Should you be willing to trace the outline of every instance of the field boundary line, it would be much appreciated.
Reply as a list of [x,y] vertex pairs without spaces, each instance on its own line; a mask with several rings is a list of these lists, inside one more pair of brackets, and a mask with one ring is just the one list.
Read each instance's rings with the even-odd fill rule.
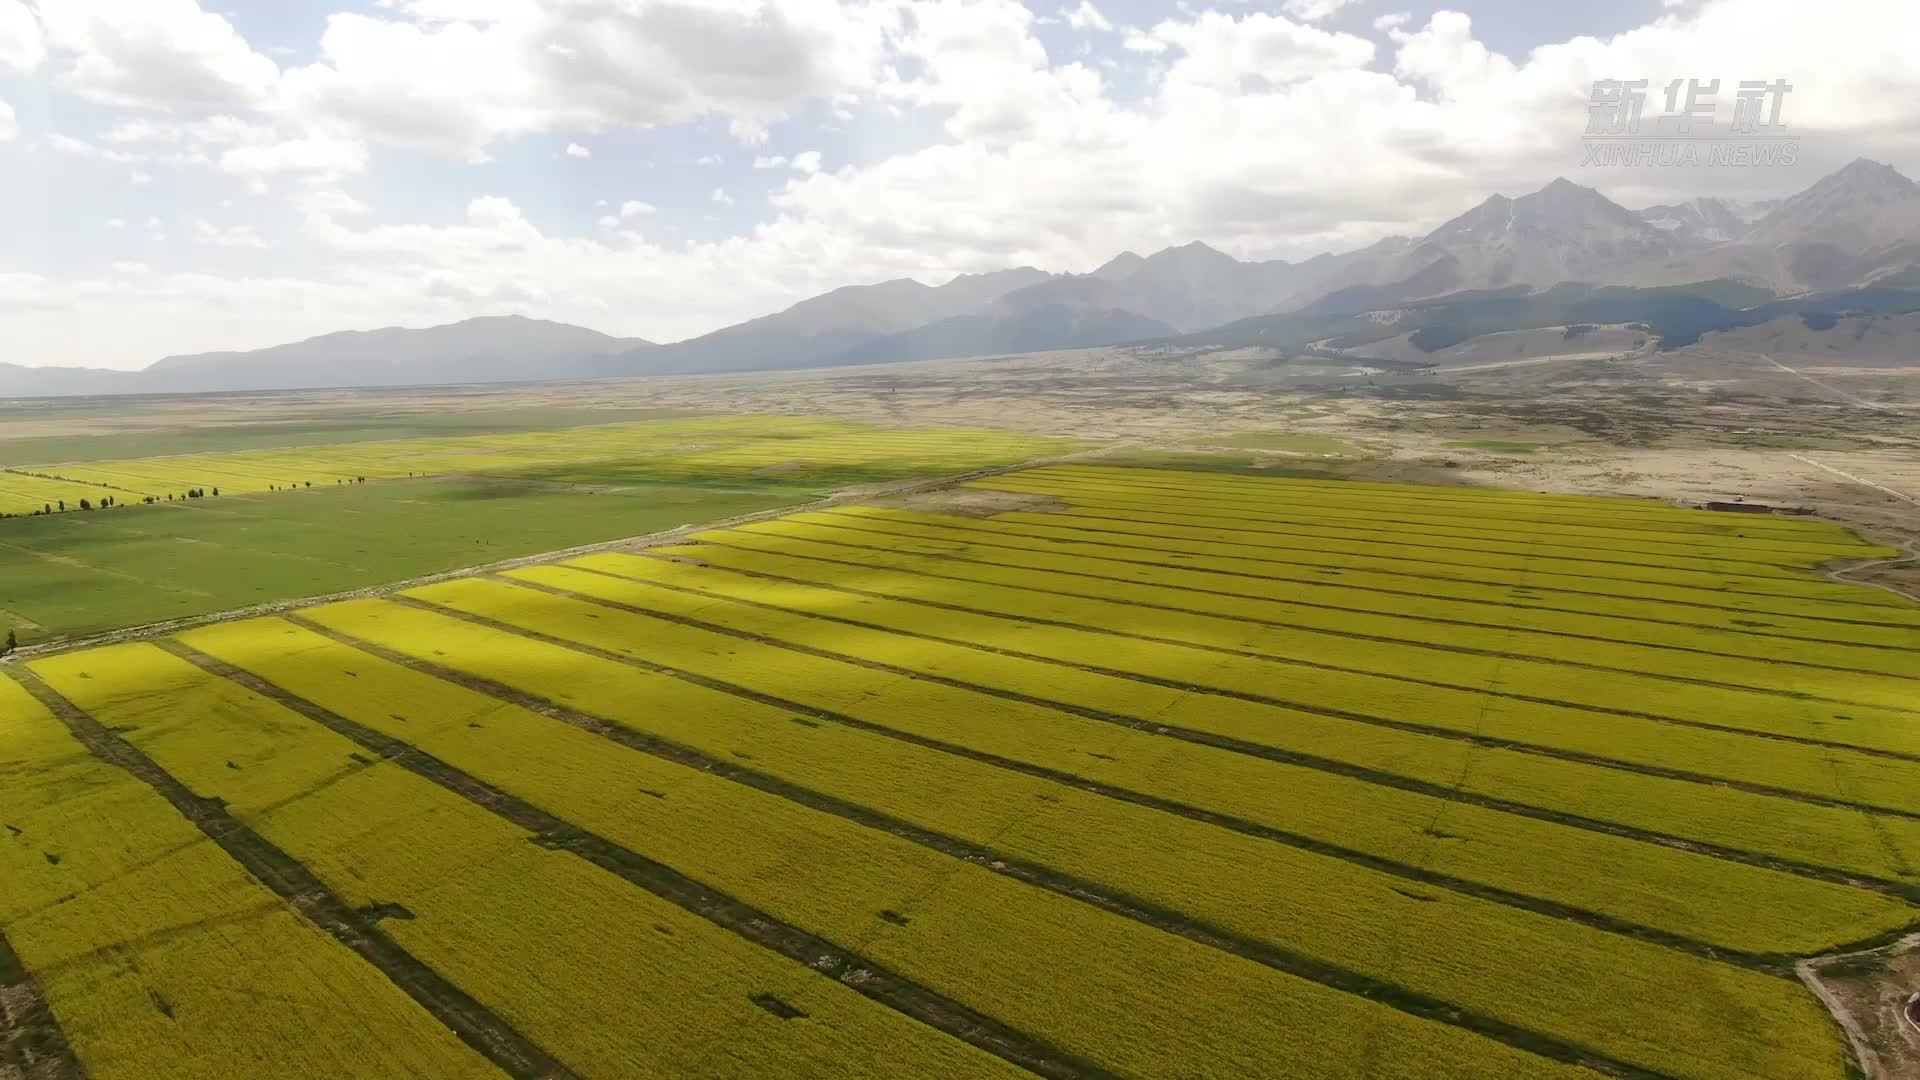
[[[1342,606],[1321,600],[1271,597],[1196,586],[1112,576],[1085,569],[1042,568],[998,561],[975,554],[952,552],[907,552],[878,545],[835,539],[829,540],[808,536],[745,528],[726,531],[742,535],[803,542],[818,545],[850,548],[859,551],[879,551],[887,554],[1055,576],[1064,576],[1178,592],[1271,604],[1280,604],[1322,611],[1364,615],[1371,617],[1500,631],[1513,630],[1550,637],[1641,647],[1691,655],[1732,659],[1852,674],[1874,675],[1889,678],[1915,678],[1897,674],[1787,658],[1777,658],[1718,652],[1708,649],[1658,642],[1645,642],[1551,628],[1479,622],[1470,619]],[[1142,602],[1127,601],[1132,604],[1283,627],[1291,627],[1296,624]],[[1428,647],[1469,651],[1473,650],[1405,639],[1386,638],[1318,627],[1300,626],[1302,630],[1422,645]],[[1027,586],[1033,591],[1086,598],[1089,594],[1069,593],[1039,585]],[[1597,667],[1576,661],[1562,661],[1544,657],[1526,657],[1545,662]],[[1484,601],[1452,600],[1453,603],[1468,604],[1478,603],[1490,607],[1506,606]],[[809,527],[838,528],[809,522],[795,522]],[[1628,616],[1594,616],[1630,621]],[[702,537],[698,543],[726,543]],[[1746,634],[1745,630],[1722,631],[1732,634]],[[1602,670],[1623,671],[1627,669],[1601,667]],[[1193,569],[1190,573],[1218,573]],[[1862,644],[1861,648],[1888,648]],[[1443,601],[1449,598],[1428,598]],[[1181,569],[1176,567],[1165,567],[1169,570]],[[1342,588],[1331,584],[1327,588]]]
[[[1241,690],[1203,686],[1081,662],[1069,662],[998,646],[988,646],[927,632],[909,631],[847,617],[801,611],[797,613],[906,636],[923,638],[1187,691],[1235,698],[1359,722],[1421,732],[1671,778],[1732,787],[1781,798],[1919,820],[1920,812],[1853,802],[1794,790],[1649,764],[1630,762],[1563,748],[1496,737],[1474,736],[1459,729],[1437,728],[1315,704],[1302,703]],[[1470,689],[1406,677],[1336,668],[1213,646],[1200,645],[1053,620],[1008,615],[952,604],[915,600],[843,586],[826,585],[766,572],[713,566],[722,572],[845,593],[1010,621],[1056,626],[1165,645],[1183,646],[1254,660],[1326,669],[1448,690],[1709,731],[1719,734],[1847,752],[1902,761],[1920,762],[1920,755],[1774,733],[1722,727],[1701,722],[1513,694]],[[734,601],[791,613],[797,610],[727,596]]]
[[[1673,674],[1632,669],[1576,660],[1500,651],[1495,649],[1460,645],[1450,645],[1363,632],[1305,625],[1277,620],[1179,607],[1171,604],[1130,599],[1123,601],[1091,594],[1067,592],[1041,584],[1015,586],[923,570],[900,570],[890,567],[877,567],[828,556],[742,546],[745,550],[787,558],[802,559],[866,569],[883,569],[893,572],[997,588],[1018,588],[1024,591],[1084,600],[1104,600],[1129,606],[1241,623],[1282,630],[1431,650],[1440,653],[1456,653],[1649,678],[1718,689],[1773,694],[1796,700],[1831,703],[1912,712],[1920,719],[1920,709],[1905,709],[1868,702],[1832,698],[1803,692],[1738,684]],[[1553,632],[1453,620],[1426,619],[1416,616],[1398,616],[1381,612],[1363,612],[1382,619],[1409,618],[1477,628],[1508,635]],[[1146,582],[1131,582],[1078,572],[1048,570],[1045,574],[1084,577],[1121,584],[1216,595],[1232,595]],[[898,556],[1017,570],[1023,569],[959,555],[929,555],[893,552]],[[1920,681],[1911,677],[1791,661],[1777,662],[1887,679],[1906,679],[1915,682],[1914,693],[1920,697]],[[1757,663],[1775,663],[1775,661],[1679,647],[1678,651],[1727,659],[1737,659]],[[748,536],[766,536],[823,544],[832,543],[776,534],[745,531]],[[1613,643],[1653,649],[1671,648],[1663,645],[1627,642]],[[725,541],[703,537],[698,543],[734,547]],[[1357,673],[1368,673],[1370,669],[1345,668],[1326,665],[1329,669]],[[1300,605],[1325,610],[1350,611],[1312,603]],[[1268,603],[1301,603],[1297,601],[1267,600]],[[1316,666],[1323,666],[1309,661],[1288,661]],[[1472,691],[1473,687],[1455,687]],[[1579,635],[1555,635],[1562,636],[1586,637]],[[858,549],[862,545],[847,545]]]
[[[1647,622],[1662,625],[1741,634],[1789,642],[1812,642],[1906,653],[1914,650],[1892,645],[1772,633],[1759,629],[1743,627],[1732,628],[1710,624],[1588,611],[1574,608],[1561,608],[1515,600],[1504,604],[1494,601],[1439,595],[1367,585],[1341,584],[1340,588],[1388,596],[1402,596],[1420,599],[1435,599],[1458,603],[1506,606],[1522,609],[1583,617],[1599,617]],[[969,529],[958,525],[936,526],[913,522],[893,522],[933,532],[943,528],[950,531],[943,536],[928,536],[920,533],[894,532],[848,524],[831,524],[820,522],[804,522],[817,527],[838,529],[886,538],[894,537],[922,541],[944,541],[1037,554],[1048,554],[1043,549],[993,542],[992,538],[998,534],[991,531]],[[1087,557],[1159,569],[1172,569],[1230,577],[1237,576],[1291,585],[1308,583],[1305,578],[1283,577],[1253,573],[1237,573],[1209,568],[1124,558],[1123,554],[1136,549],[1107,545],[1090,544],[1109,548],[1122,554],[1098,554]],[[837,519],[843,521],[886,522],[890,519],[860,515],[844,515]],[[1790,616],[1820,622],[1845,622],[1814,616]],[[1713,611],[1730,610],[1695,604],[1679,604]],[[1561,592],[1576,596],[1592,595],[1561,590],[1541,589],[1545,592]],[[1019,534],[1005,534],[1036,541],[1043,539]],[[1384,575],[1409,576],[1388,571],[1380,571]],[[1054,553],[1072,558],[1073,552],[1058,552]],[[964,535],[967,539],[958,539],[955,534]]]
[[275,615],[305,607],[375,597],[435,583],[613,550],[630,550],[677,542],[696,530],[730,528],[800,512],[827,510],[840,505],[914,494],[984,477],[1074,459],[1106,448],[1097,448],[969,472],[909,480],[870,490],[840,489],[814,501],[703,522],[691,522],[656,532],[537,553],[333,593],[279,600],[238,608],[121,628],[83,637],[24,646],[0,658],[0,666],[70,651],[169,635],[189,629],[246,618]]
[[20,685],[49,708],[94,757],[139,779],[163,798],[288,907],[367,962],[465,1043],[516,1080],[579,1080],[571,1070],[472,997],[407,951],[329,888],[315,873],[229,813],[223,800],[198,796],[146,754],[69,701],[23,665],[11,674]]
[[[1338,859],[1385,874],[1660,945],[1703,957],[1784,977],[1795,954],[1758,953],[1717,946],[1676,933],[1572,905],[1411,866],[1396,860],[1275,826],[1040,765],[888,727],[833,710],[816,707],[491,618],[450,609],[408,597],[398,597],[394,602],[506,633],[533,639],[606,661],[670,677],[775,708],[1100,795],[1279,844]],[[549,699],[420,659],[417,664],[441,677],[485,687],[490,695],[524,704],[549,715],[570,714],[589,716],[598,724],[621,725]],[[647,741],[707,760],[701,752],[634,729],[624,729]],[[374,652],[380,649],[343,634],[336,639]],[[1157,724],[1116,722],[1145,731],[1159,731]],[[620,606],[582,596],[571,598],[616,608]],[[714,759],[713,772],[730,766]],[[309,629],[326,629],[294,617]]]
[[[1666,1074],[1612,1058],[1566,1040],[1466,1009],[1452,1003],[1267,941],[1241,934],[1105,885],[911,822],[745,765],[714,757],[697,749],[604,716],[388,648],[297,616],[288,620],[357,650],[560,721],[632,750],[769,794],[784,800],[914,844],[1028,885],[1271,968],[1420,1018],[1457,1027],[1525,1051],[1628,1080],[1666,1080]],[[700,685],[777,709],[862,730],[864,722],[644,662],[636,662],[548,635],[402,598],[410,606]],[[1101,795],[1100,785],[1023,766],[1025,773]],[[1789,957],[1781,957],[1774,966],[1755,969],[1783,977]],[[1156,809],[1140,797],[1123,801]],[[1701,954],[1705,959],[1727,960],[1724,955]]]
[[[1065,702],[1048,699],[752,633],[674,613],[663,612],[539,582],[503,576],[504,583],[818,657],[1028,705],[1210,748],[1341,776],[1371,784],[1608,835],[1850,887],[1885,893],[1920,904],[1920,886],[1778,857],[1483,795],[1460,792],[1447,786],[1303,752]],[[837,721],[969,758],[985,753],[850,717]],[[401,595],[396,601],[530,636],[541,636],[539,632]],[[675,674],[675,669],[547,635],[553,644]],[[705,683],[735,695],[754,697],[757,692],[707,678]],[[1468,735],[1459,740],[1482,746],[1495,746],[1498,740]],[[767,696],[767,702],[783,708],[813,708]],[[712,595],[668,585],[661,588],[707,598]],[[1046,767],[1013,762],[1021,770]],[[705,676],[675,676],[699,683]],[[979,760],[1011,761],[989,754]],[[1072,783],[1082,786],[1089,782],[1075,778]],[[577,566],[582,573],[601,573]]]
[[[224,678],[281,704],[397,765],[527,831],[539,846],[572,853],[636,887],[837,982],[874,1001],[1031,1072],[1050,1078],[1107,1077],[1107,1072],[836,945],[683,874],[668,865],[612,842],[400,739],[385,734],[310,701],[240,667],[217,658],[176,639],[164,639],[157,646],[215,676]],[[405,661],[357,642],[351,646],[411,668]],[[326,629],[302,620],[303,628],[333,637]]]
[[27,1080],[81,1080],[88,1075],[33,973],[28,971],[4,933],[0,931],[0,1076],[17,1076]]

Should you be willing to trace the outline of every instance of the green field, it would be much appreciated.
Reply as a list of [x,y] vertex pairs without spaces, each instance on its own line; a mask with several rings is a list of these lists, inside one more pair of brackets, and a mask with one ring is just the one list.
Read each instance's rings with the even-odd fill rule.
[[[969,429],[907,430],[789,417],[662,419],[574,428],[377,441],[343,441],[298,447],[24,466],[0,473],[0,503],[28,515],[0,522],[0,623],[27,644],[300,597],[322,595],[543,552],[639,535],[810,501],[844,486],[910,480],[1009,464],[1077,446],[1065,440]],[[575,418],[580,411],[535,410],[525,424]],[[120,506],[82,511],[77,506],[111,494]],[[63,501],[67,512],[31,513],[41,500]],[[308,435],[344,439],[350,432],[331,428]]]
[[166,505],[16,519],[0,529],[0,622],[17,628],[24,644],[306,596],[322,595],[551,550],[660,531],[689,522],[717,520],[803,501],[809,493],[788,488],[759,491],[650,483],[597,495],[521,481],[421,479],[276,494],[231,495]]
[[[962,493],[1047,499],[987,517],[853,502],[690,534],[674,545],[576,555],[0,666],[0,977],[44,1062],[101,1079],[330,1076],[1327,1078],[1353,1080],[1847,1080],[1858,1068],[1826,1007],[1792,975],[1796,959],[1888,943],[1920,928],[1920,604],[1820,575],[1825,563],[1886,552],[1819,520],[1718,515],[1629,500],[1122,467],[1095,461],[978,477]],[[517,491],[591,482],[609,493],[558,501],[683,516],[795,492],[753,489],[768,448],[745,445],[699,461],[581,464]],[[247,506],[320,506],[304,529],[388,509],[386,492],[444,491],[429,513],[455,523],[465,480],[407,480],[34,520],[29,525],[187,519]],[[833,481],[902,469],[836,434],[810,434]],[[369,535],[365,551],[444,550],[444,536]],[[646,486],[732,466],[748,477],[732,487]]]

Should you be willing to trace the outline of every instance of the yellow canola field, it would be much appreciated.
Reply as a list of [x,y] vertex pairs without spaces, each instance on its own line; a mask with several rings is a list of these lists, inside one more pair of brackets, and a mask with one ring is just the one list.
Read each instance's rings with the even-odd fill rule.
[[[1251,741],[1451,786],[1461,784],[1488,796],[1517,798],[1524,792],[1528,803],[1737,849],[1888,879],[1908,876],[1920,851],[1920,823],[1863,815],[1854,809],[1783,800],[1712,783],[1701,784],[1512,751],[1480,753],[1472,770],[1463,770],[1463,757],[1474,749],[1464,742],[1231,698],[1206,699],[1204,730],[1226,734],[1225,716],[1242,712],[1269,719],[1230,728]],[[707,559],[718,545],[782,551],[798,550],[782,535],[760,535],[758,528],[703,534],[703,547],[681,549],[694,558]],[[604,592],[608,583],[575,576],[549,581],[552,567],[511,574],[593,594]],[[1129,586],[1096,580],[1088,584],[1109,597],[1125,596]],[[1110,676],[1078,671],[1060,673],[1061,679],[1122,681]],[[976,654],[995,673],[1022,661],[995,662]],[[677,598],[651,590],[645,597],[652,604]],[[830,644],[844,631],[826,625],[822,637]],[[1055,573],[1048,584],[1057,589],[1072,579]],[[1126,708],[1124,692],[1103,705]],[[865,549],[862,554],[881,563],[888,556]],[[1495,765],[1519,757],[1514,769]],[[948,560],[945,572],[962,572]],[[1152,690],[1132,683],[1134,693]]]
[[[1147,538],[1030,526],[1004,515],[974,520],[967,526],[983,543],[1058,554],[1091,556],[1148,565],[1203,569],[1259,580],[1324,584],[1334,580],[1347,588],[1369,589],[1392,596],[1457,598],[1579,614],[1598,614],[1734,630],[1756,630],[1798,638],[1906,649],[1915,648],[1912,627],[1880,620],[1906,614],[1895,608],[1874,608],[1862,613],[1877,621],[1838,619],[1833,605],[1803,601],[1796,605],[1806,611],[1756,610],[1758,598],[1701,590],[1645,587],[1594,592],[1580,582],[1566,588],[1486,574],[1483,580],[1418,572],[1393,559],[1358,560],[1335,553],[1316,555],[1299,563],[1170,549]],[[922,537],[936,535],[955,523],[949,515],[843,505],[821,515],[860,529]]]
[[[1692,1076],[1796,1076],[1826,1069],[1833,1053],[1815,1002],[1783,980],[1433,888],[1414,901],[1396,890],[1424,887],[1349,864],[845,727],[781,724],[776,710],[747,706],[676,722],[650,710],[624,709],[613,720],[685,743],[724,761],[745,754],[755,767],[825,794],[1137,895],[1202,919],[1600,1050]],[[620,790],[636,781],[620,772],[617,751],[555,760],[527,729],[556,726],[519,709],[488,709],[489,699],[302,630],[283,634],[264,623],[186,637],[306,698],[416,738],[416,722],[383,720],[378,702],[399,702],[437,728],[421,747],[518,789],[538,791],[542,803],[572,817],[583,790]],[[535,629],[603,644],[641,640],[647,653],[669,652],[702,675],[751,671],[753,690],[835,700],[889,693],[888,705],[872,709],[951,718],[968,715],[967,702],[893,696],[899,677],[728,638],[495,583],[463,581],[414,593],[461,607],[516,611]],[[1730,1037],[1736,1008],[1798,1018],[1803,1030],[1758,1050],[1747,1036]],[[460,722],[467,717],[494,731],[500,752],[482,757],[467,750]],[[573,686],[630,678],[615,666],[582,655]],[[1331,906],[1349,914],[1336,922],[1314,917]],[[1017,732],[1023,718],[1010,716],[996,722]],[[1498,982],[1484,978],[1488,969],[1511,973]]]
[[1522,522],[1487,524],[1476,518],[1397,514],[1366,517],[1285,503],[1223,504],[1201,497],[1030,478],[1031,472],[967,482],[967,487],[1056,497],[1072,505],[1061,514],[1084,520],[1091,529],[1110,519],[1221,530],[1249,543],[1265,541],[1279,547],[1361,545],[1383,545],[1413,558],[1432,557],[1435,551],[1467,559],[1480,552],[1528,556],[1549,565],[1560,561],[1638,566],[1654,561],[1668,567],[1738,575],[1793,578],[1806,567],[1875,550],[1864,545],[1781,545],[1770,541],[1715,537],[1678,543],[1666,538],[1684,534],[1636,532],[1593,527]]
[[[650,559],[617,563],[627,576],[675,575],[701,589],[757,603],[858,621],[864,625],[1114,673],[1340,716],[1495,739],[1719,779],[1735,780],[1847,803],[1905,811],[1920,805],[1920,761],[1877,753],[1763,738],[1743,731],[1706,728],[1350,672],[1319,669],[1085,629],[1024,621],[1016,614],[979,614],[838,588],[831,573],[803,579],[783,571],[779,580],[742,573],[738,569],[766,566],[768,557],[715,546],[661,552],[690,555],[709,565],[689,568]],[[1817,728],[1810,724],[1805,734],[1898,748],[1920,739],[1920,727],[1911,724]],[[1150,625],[1145,612],[1132,625]]]
[[[1067,556],[979,542],[964,518],[919,537],[860,529],[853,519],[826,514],[800,513],[707,535],[706,541],[887,566],[939,565],[942,576],[983,575],[998,582],[1014,571],[1045,571],[1046,590],[1077,595],[1140,598],[1142,603],[1308,626],[1331,626],[1337,618],[1386,636],[1444,644],[1475,634],[1499,632],[1506,648],[1548,658],[1593,656],[1606,666],[1637,664],[1649,672],[1663,670],[1661,658],[1678,652],[1920,679],[1920,647],[1907,650],[1771,636],[1738,629],[1719,629],[1593,614],[1573,614],[1491,602],[1391,594],[1333,584],[1265,580],[1207,570],[1133,563],[1088,555]],[[918,561],[915,556],[937,556],[938,563]]]
[[74,1050],[93,1080],[308,1080],[317,1076],[383,1079],[398,1075],[480,1079],[500,1075],[376,970],[286,906],[142,781],[93,757],[46,708],[13,681],[0,676],[0,821],[12,827],[0,834],[0,929],[38,983]]
[[[1085,747],[1114,737],[1112,725],[1054,710],[1022,710],[1003,699],[978,699],[972,708],[985,716],[1018,712],[1031,718],[1020,736],[943,724],[927,730],[904,712],[886,726],[956,742],[968,748],[1092,777],[1405,863],[1535,896],[1752,953],[1820,951],[1910,923],[1913,909],[1889,897],[1768,871],[1399,790],[1326,771],[1169,740],[1123,762],[1093,757]],[[1904,866],[1887,853],[1890,834],[1920,853],[1920,829],[1858,819],[1858,814],[1680,782],[1353,724],[1255,703],[1214,697],[1061,666],[734,602],[673,563],[592,555],[577,562],[636,576],[631,583],[556,567],[529,568],[512,576],[781,642],[1152,725],[1162,724],[1371,767],[1603,820],[1653,823],[1654,831],[1687,836],[1696,828],[1736,849],[1786,850],[1820,866],[1837,850],[1837,862],[1894,878]],[[1444,811],[1461,843],[1435,846],[1425,827]],[[1568,863],[1607,869],[1604,874],[1563,874]],[[908,680],[889,692],[933,693]],[[1795,833],[1819,828],[1827,849]],[[700,583],[701,593],[676,591]]]
[[[568,853],[542,849],[513,825],[421,777],[386,763],[369,764],[360,746],[279,705],[145,643],[63,655],[33,665],[50,683],[105,724],[136,728],[128,737],[192,790],[226,799],[231,812],[313,871],[351,905],[400,904],[413,916],[384,920],[380,927],[420,960],[509,1022],[520,1032],[584,1076],[667,1078],[808,1075],[881,1078],[1011,1075],[1003,1064],[715,926]],[[789,1025],[751,1001],[759,993],[772,993],[811,1014],[807,1024]],[[874,1059],[872,1046],[889,1046],[890,1060]],[[405,702],[372,699],[387,711]]]
[[1680,509],[1650,503],[1624,511],[1587,496],[1547,496],[1482,489],[1398,489],[1394,486],[1366,482],[1186,476],[1178,480],[1155,476],[1145,470],[1129,470],[1130,475],[1070,464],[1027,470],[1006,480],[1058,487],[1079,497],[1097,496],[1198,508],[1194,512],[1260,520],[1333,524],[1451,535],[1463,534],[1541,543],[1602,541],[1609,550],[1642,549],[1652,552],[1717,552],[1728,558],[1752,558],[1758,555],[1873,557],[1883,549],[1832,523]]
[[1920,720],[1920,680],[1822,668],[1533,635],[1507,628],[1476,628],[1290,606],[1284,602],[1231,600],[1114,582],[1076,582],[1048,572],[770,540],[755,532],[702,532],[702,541],[755,551],[769,572],[828,575],[841,586],[1136,633],[1301,662],[1542,698],[1605,709],[1624,709],[1672,718],[1708,717],[1715,726],[1800,735],[1811,725],[1895,730],[1910,720]]
[[[623,757],[627,767],[663,798],[627,798],[631,812],[655,823],[649,830],[634,823],[608,835],[794,925],[857,948],[863,956],[1120,1075],[1136,1077],[1312,1076],[1329,1080],[1374,1080],[1378,1077],[1571,1080],[1591,1073],[1239,958],[851,822],[682,766],[654,779],[643,759]],[[690,724],[744,722],[781,729],[801,727],[780,712],[718,691],[617,665],[593,664],[576,652],[382,601],[356,601],[317,608],[304,614],[334,631],[604,715],[656,717]],[[1356,1053],[1354,1032],[1366,1032],[1366,1053]],[[591,785],[575,785],[576,800],[590,799]]]
[[1645,499],[1413,484],[1241,476],[1105,466],[1095,463],[1053,465],[1035,475],[1099,479],[1206,494],[1231,492],[1271,499],[1278,492],[1301,492],[1325,504],[1383,504],[1396,508],[1419,507],[1468,512],[1476,518],[1601,524],[1639,530],[1740,537],[1771,537],[1820,543],[1857,544],[1860,540],[1841,525],[1816,519],[1728,514],[1673,506]]

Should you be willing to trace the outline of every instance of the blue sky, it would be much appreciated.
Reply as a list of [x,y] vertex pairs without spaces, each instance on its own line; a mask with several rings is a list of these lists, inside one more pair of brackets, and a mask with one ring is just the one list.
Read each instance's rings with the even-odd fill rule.
[[[1272,3],[994,0],[224,0],[0,0],[0,361],[134,367],[171,352],[254,347],[332,330],[516,311],[664,341],[694,335],[840,285],[909,275],[928,281],[1016,264],[1083,272],[1116,253],[1203,239],[1239,256],[1299,258],[1427,229],[1496,191],[1520,193],[1564,173],[1633,206],[1699,194],[1777,196],[1862,153],[1915,172],[1920,70],[1902,52],[1920,26],[1911,0],[1639,0],[1577,5],[1497,0],[1410,4],[1386,0],[1276,0]],[[1762,172],[1580,171],[1578,142],[1593,77],[1774,78],[1797,81],[1790,116],[1810,138],[1803,166]]]

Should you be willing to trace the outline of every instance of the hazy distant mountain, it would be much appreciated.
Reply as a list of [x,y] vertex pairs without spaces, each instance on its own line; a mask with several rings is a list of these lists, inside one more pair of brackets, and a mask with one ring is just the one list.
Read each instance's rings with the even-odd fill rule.
[[641,339],[614,337],[577,326],[516,316],[474,318],[446,325],[418,329],[394,327],[365,331],[343,331],[265,349],[168,356],[135,373],[66,368],[26,368],[0,364],[0,395],[39,396],[116,393],[163,393],[493,382],[592,377],[618,373],[633,350],[652,346]]
[[843,287],[799,303],[780,312],[734,325],[705,335],[628,356],[633,373],[666,373],[812,367],[880,338],[963,314],[975,313],[1011,291],[1048,278],[1048,273],[1029,266],[986,274],[963,275],[937,288],[906,278],[871,285]]
[[608,359],[650,344],[638,339],[617,338],[577,326],[516,316],[482,317],[425,329],[397,328],[339,332],[262,350],[172,356],[159,360],[141,373],[142,391],[241,390],[535,380],[608,374],[617,368]]
[[[667,346],[616,338],[578,327],[518,317],[472,319],[442,327],[337,333],[268,349],[167,358],[138,373],[0,367],[0,395],[161,392],[469,382],[778,369],[1097,346],[1238,325],[1228,338],[1271,340],[1281,325],[1307,331],[1355,313],[1388,313],[1444,297],[1443,306],[1506,304],[1567,284],[1650,287],[1670,322],[1675,305],[1758,308],[1773,294],[1830,293],[1912,277],[1920,266],[1920,187],[1889,166],[1859,159],[1787,199],[1754,204],[1702,198],[1633,211],[1564,178],[1516,198],[1496,194],[1419,238],[1392,237],[1362,249],[1303,260],[1242,261],[1198,241],[1152,253],[1122,252],[1088,274],[1051,274],[1031,266],[959,277],[937,287],[907,279],[840,288],[774,313]],[[1693,295],[1697,282],[1728,283],[1710,302]],[[1603,305],[1617,305],[1619,294],[1602,293]]]
[[1889,165],[1860,158],[1784,201],[1755,223],[1746,241],[1757,244],[1822,244],[1852,253],[1862,253],[1883,247],[1897,239],[1915,240],[1920,232],[1920,187]]
[[139,392],[137,386],[138,373],[103,369],[63,367],[30,367],[0,362],[0,397],[75,396]]
[[1031,308],[1010,315],[969,315],[957,316],[905,332],[876,339],[833,358],[835,364],[877,363],[1092,347],[1138,342],[1172,336],[1179,331],[1170,325],[1128,311],[1085,311],[1058,304]]
[[1678,204],[1659,205],[1640,210],[1639,218],[1670,236],[1678,247],[1700,247],[1739,241],[1748,232],[1752,218],[1745,217],[1729,201],[1704,196]]

